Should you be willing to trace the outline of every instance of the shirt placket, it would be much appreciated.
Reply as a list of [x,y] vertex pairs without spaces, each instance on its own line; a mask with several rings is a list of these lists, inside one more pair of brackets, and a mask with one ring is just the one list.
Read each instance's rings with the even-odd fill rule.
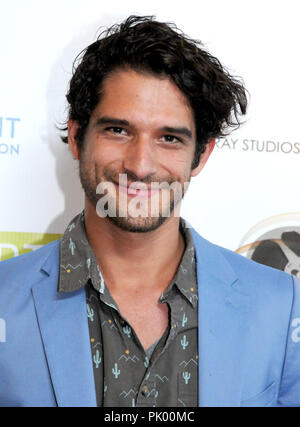
[[[131,377],[129,373],[127,383],[129,387],[136,390],[136,397],[131,399],[131,406],[138,406],[143,407],[152,406],[155,402],[155,394],[154,389],[156,384],[151,380],[149,371],[150,367],[149,359],[148,361],[144,350],[139,343],[138,337],[136,335],[134,330],[122,316],[109,293],[106,287],[104,294],[100,294],[100,301],[107,305],[111,313],[111,318],[118,330],[120,339],[120,344],[123,348],[125,353],[127,352],[141,355],[141,360],[137,369],[141,370],[141,374],[140,378],[144,378],[141,384],[130,384]],[[145,367],[144,376],[141,369],[143,365],[144,369]]]

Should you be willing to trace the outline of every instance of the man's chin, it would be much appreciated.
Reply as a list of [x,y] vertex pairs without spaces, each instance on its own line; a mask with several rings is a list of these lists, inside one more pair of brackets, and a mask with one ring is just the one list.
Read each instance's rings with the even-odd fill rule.
[[108,216],[107,219],[113,223],[117,227],[124,231],[138,233],[145,233],[153,231],[159,228],[165,221],[168,218],[163,216],[152,218],[154,217],[139,217],[135,218],[131,217],[117,217],[119,216],[111,217]]

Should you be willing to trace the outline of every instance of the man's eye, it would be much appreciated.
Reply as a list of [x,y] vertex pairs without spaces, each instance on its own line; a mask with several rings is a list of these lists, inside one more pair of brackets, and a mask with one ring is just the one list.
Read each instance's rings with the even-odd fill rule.
[[111,132],[115,134],[121,134],[125,133],[125,130],[123,128],[119,127],[107,127],[105,130],[109,132]]
[[176,143],[180,143],[181,141],[180,139],[175,136],[171,135],[164,135],[163,138],[165,141],[172,144],[173,142],[173,144]]

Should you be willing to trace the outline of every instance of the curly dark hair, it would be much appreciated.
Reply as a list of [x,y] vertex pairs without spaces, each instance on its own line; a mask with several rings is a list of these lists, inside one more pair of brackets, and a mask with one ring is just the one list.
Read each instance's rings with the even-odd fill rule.
[[[218,138],[226,135],[226,129],[238,127],[241,123],[238,116],[246,113],[247,103],[246,91],[240,80],[235,78],[221,65],[220,61],[203,49],[201,42],[189,38],[184,34],[172,23],[164,23],[156,21],[153,16],[130,16],[123,23],[114,25],[105,31],[75,59],[73,66],[73,75],[70,81],[69,90],[66,97],[69,104],[69,118],[78,122],[79,128],[76,138],[77,144],[81,150],[86,129],[93,111],[101,99],[101,89],[105,78],[114,70],[128,68],[161,76],[168,76],[184,94],[189,102],[194,114],[197,141],[194,160],[192,167],[196,167],[207,143],[212,138]],[[67,137],[62,137],[63,142],[67,142]],[[61,129],[66,131],[67,127]]]

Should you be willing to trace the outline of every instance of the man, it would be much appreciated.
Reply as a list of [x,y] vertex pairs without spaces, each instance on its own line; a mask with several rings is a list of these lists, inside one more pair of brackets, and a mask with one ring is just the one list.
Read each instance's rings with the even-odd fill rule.
[[226,127],[239,125],[238,115],[246,112],[246,97],[244,87],[229,75],[217,60],[171,25],[157,22],[150,17],[129,17],[124,23],[113,28],[87,48],[72,78],[67,98],[70,105],[66,139],[73,155],[79,162],[80,176],[85,195],[85,210],[70,222],[61,240],[50,244],[33,253],[4,262],[0,265],[0,316],[6,324],[6,340],[1,344],[0,385],[0,405],[5,406],[171,406],[261,406],[300,405],[300,357],[298,328],[300,315],[300,284],[296,279],[279,271],[264,267],[205,241],[178,216],[180,202],[191,178],[199,174],[214,148],[214,138],[224,135]]

